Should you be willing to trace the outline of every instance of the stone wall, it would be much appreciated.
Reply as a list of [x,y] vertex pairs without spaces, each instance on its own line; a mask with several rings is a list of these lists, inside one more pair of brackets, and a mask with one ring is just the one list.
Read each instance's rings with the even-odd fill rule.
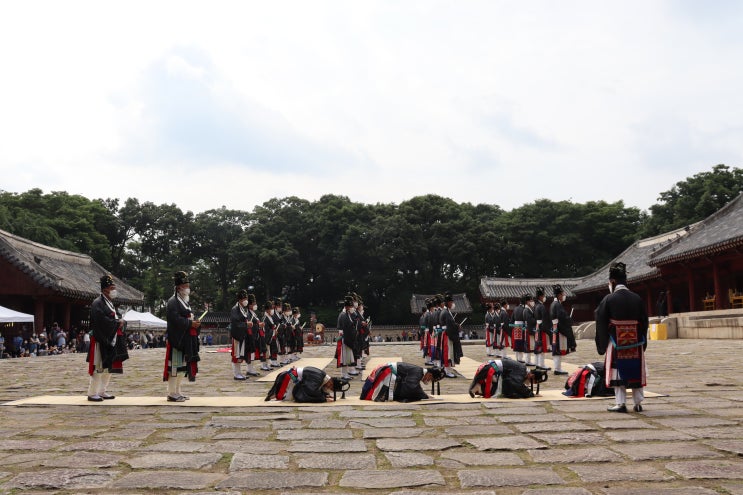
[[[650,318],[650,324],[662,323],[666,325],[667,339],[743,339],[743,309],[729,309],[727,310],[694,312],[673,314],[662,319],[655,317]],[[595,339],[595,322],[585,322],[573,328],[577,339]]]

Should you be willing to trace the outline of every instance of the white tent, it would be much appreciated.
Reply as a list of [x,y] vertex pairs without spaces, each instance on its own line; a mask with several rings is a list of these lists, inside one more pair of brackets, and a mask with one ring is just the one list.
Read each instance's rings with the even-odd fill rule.
[[134,310],[129,310],[123,317],[124,320],[128,322],[128,325],[137,327],[141,329],[155,329],[159,328],[162,329],[166,327],[167,322],[153,315],[149,312],[140,313]]
[[0,306],[0,323],[13,323],[34,322],[34,316],[32,315],[22,313]]

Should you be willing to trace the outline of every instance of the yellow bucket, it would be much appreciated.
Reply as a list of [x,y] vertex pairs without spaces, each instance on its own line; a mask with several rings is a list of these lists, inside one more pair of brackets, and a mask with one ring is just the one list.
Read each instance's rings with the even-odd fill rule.
[[667,340],[667,325],[661,323],[659,324],[651,324],[649,332],[650,340]]

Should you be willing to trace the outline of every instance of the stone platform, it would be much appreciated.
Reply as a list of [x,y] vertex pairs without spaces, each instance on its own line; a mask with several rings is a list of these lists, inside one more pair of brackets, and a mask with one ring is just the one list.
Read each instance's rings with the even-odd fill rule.
[[[643,413],[616,414],[605,412],[611,400],[496,401],[479,403],[367,405],[240,407],[171,405],[135,406],[115,399],[102,408],[67,405],[0,406],[0,493],[201,494],[359,493],[404,495],[454,493],[513,495],[632,494],[704,494],[724,493],[743,495],[743,375],[739,374],[743,342],[682,340],[652,341],[648,350],[649,390],[669,395],[647,399]],[[0,403],[35,396],[83,396],[88,383],[82,354],[0,361]],[[194,398],[264,396],[271,384],[253,379],[243,382],[233,381],[228,354],[203,352],[198,382],[184,385],[184,392]],[[122,376],[114,376],[108,391],[123,397],[164,396],[165,387],[161,380],[163,349],[133,351]],[[372,346],[372,355],[383,353],[421,364],[415,344]],[[599,360],[591,341],[581,340],[577,353],[566,359],[575,365]],[[461,378],[442,381],[442,394],[465,394],[470,380]],[[308,358],[332,357],[332,346],[307,348]],[[482,346],[463,346],[466,356],[477,361],[486,359]],[[546,389],[560,390],[565,378],[551,375]],[[361,385],[355,380],[349,396],[357,396]]]

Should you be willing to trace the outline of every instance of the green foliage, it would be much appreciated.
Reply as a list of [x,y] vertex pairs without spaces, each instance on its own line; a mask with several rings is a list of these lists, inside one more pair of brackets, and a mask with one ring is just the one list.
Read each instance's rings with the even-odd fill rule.
[[650,214],[622,204],[601,201],[582,204],[541,199],[504,213],[497,205],[461,203],[431,193],[396,204],[367,205],[353,202],[345,196],[326,195],[312,202],[296,197],[272,199],[248,212],[219,208],[194,215],[171,204],[156,204],[129,198],[121,205],[117,199],[92,200],[62,192],[43,193],[39,188],[19,194],[0,191],[0,228],[41,243],[87,254],[145,294],[145,304],[162,316],[163,304],[173,292],[172,273],[178,269],[191,272],[193,304],[196,309],[208,303],[213,310],[229,310],[238,289],[251,287],[260,302],[279,297],[301,308],[305,320],[315,310],[321,323],[335,325],[343,296],[351,291],[361,294],[374,323],[414,323],[418,317],[410,314],[409,302],[412,293],[466,292],[476,311],[469,322],[480,323],[479,286],[481,276],[538,278],[579,276],[590,273],[624,250],[632,241],[702,220],[743,191],[743,170],[719,166],[681,182],[660,195],[661,203],[650,208]]
[[650,207],[650,216],[640,230],[640,236],[648,237],[666,232],[690,225],[707,217],[732,200],[743,191],[743,169],[735,168],[731,169],[726,165],[718,164],[709,172],[703,172],[675,184],[670,190],[660,193],[659,202]]

